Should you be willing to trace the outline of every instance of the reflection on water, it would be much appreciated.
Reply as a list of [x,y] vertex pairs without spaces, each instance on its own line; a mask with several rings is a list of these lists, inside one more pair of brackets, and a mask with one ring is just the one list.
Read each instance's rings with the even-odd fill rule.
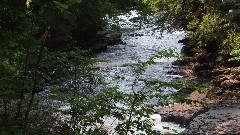
[[[122,21],[122,25],[124,29],[122,36],[122,40],[127,44],[122,44],[108,47],[107,51],[97,54],[93,57],[103,59],[109,62],[101,62],[97,63],[97,67],[100,67],[98,72],[104,76],[106,81],[109,85],[106,87],[118,86],[120,90],[127,93],[131,93],[131,87],[135,78],[133,74],[133,71],[136,67],[139,60],[144,61],[149,59],[149,57],[157,52],[171,48],[174,48],[179,54],[183,44],[177,42],[184,37],[184,32],[177,31],[171,34],[167,33],[164,33],[161,35],[160,31],[154,29],[154,25],[149,28],[144,28],[140,30],[134,28],[134,25],[130,22],[126,16],[120,16],[121,19],[126,21]],[[148,67],[142,77],[147,79],[154,80],[158,80],[168,82],[176,78],[182,78],[178,75],[169,75],[168,72],[178,67],[171,64],[177,58],[163,58],[161,59],[156,59],[157,64]],[[154,123],[153,129],[161,131],[163,133],[175,133],[172,131],[162,127],[168,127],[179,132],[183,131],[184,129],[175,124],[163,122],[161,122],[161,116],[157,114],[154,114],[149,117]],[[107,129],[111,130],[112,126],[117,124],[117,121],[115,121],[110,117],[105,117],[105,125]],[[117,82],[112,79],[116,76],[120,76],[126,79],[118,81]],[[166,91],[170,92],[177,91],[172,88],[166,88]],[[133,15],[129,16],[130,18],[137,15],[133,11]],[[148,117],[144,119],[149,119]]]

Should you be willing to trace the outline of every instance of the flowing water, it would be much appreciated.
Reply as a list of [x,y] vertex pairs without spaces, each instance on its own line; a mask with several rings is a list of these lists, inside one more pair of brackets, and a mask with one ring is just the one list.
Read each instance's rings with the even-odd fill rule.
[[[122,32],[122,40],[126,43],[108,47],[107,51],[94,55],[95,58],[99,58],[108,61],[106,62],[99,62],[96,66],[100,68],[98,72],[104,76],[108,84],[107,87],[118,86],[120,90],[126,93],[132,93],[132,85],[135,78],[133,72],[139,60],[144,61],[148,60],[150,56],[162,50],[165,50],[170,48],[174,48],[179,54],[183,45],[177,42],[184,37],[184,32],[180,31],[175,32],[170,34],[164,32],[162,33],[158,30],[156,30],[154,25],[150,25],[152,26],[139,29],[134,24],[129,21],[129,18],[137,16],[136,12],[132,12],[132,14],[128,16],[120,16],[121,20],[122,20],[121,24],[124,29]],[[146,79],[151,80],[157,80],[165,82],[168,82],[181,77],[180,75],[173,75],[167,74],[178,67],[171,63],[177,59],[175,58],[163,58],[161,59],[155,59],[156,64],[148,67],[142,76]],[[157,114],[152,114],[154,115],[148,116],[153,119],[154,125],[153,129],[156,130],[161,131],[161,133],[175,133],[173,130],[180,132],[184,130],[184,129],[173,123],[161,122],[161,116]],[[114,125],[113,119],[109,118],[105,118],[105,124],[110,128]],[[117,82],[113,80],[114,76],[121,76],[126,78],[122,80]],[[178,90],[171,88],[165,88],[165,92],[174,92]],[[168,127],[171,129],[165,129],[162,127]]]
[[[138,60],[144,61],[148,60],[150,56],[162,50],[173,48],[179,53],[183,45],[177,42],[184,37],[184,32],[180,31],[175,32],[170,34],[165,32],[161,33],[154,24],[149,25],[149,27],[142,27],[140,30],[139,27],[135,27],[137,23],[132,23],[128,20],[139,15],[133,11],[131,14],[119,16],[121,25],[123,29],[122,34],[122,40],[126,43],[113,46],[108,46],[107,50],[101,53],[96,54],[92,57],[107,60],[106,62],[101,62],[97,63],[98,73],[103,75],[105,81],[109,84],[103,87],[111,87],[118,86],[121,91],[125,93],[132,93],[132,85],[135,79],[134,70],[137,66]],[[165,82],[169,82],[175,79],[183,77],[179,75],[173,75],[167,74],[177,68],[179,68],[171,63],[177,59],[175,58],[162,58],[153,60],[157,63],[148,67],[147,67],[146,71],[141,75],[142,78],[150,80],[157,80]],[[184,128],[179,127],[179,125],[167,122],[161,122],[161,116],[158,114],[153,114],[146,118],[142,119],[151,119],[154,125],[151,129],[159,131],[162,133],[177,133],[174,131],[180,132],[184,130]],[[49,89],[39,94],[41,100],[43,98],[42,105],[49,104],[56,105],[59,110],[69,110],[70,106],[62,103],[56,100],[50,100],[47,98],[50,94]],[[112,117],[104,117],[104,128],[108,130],[110,134],[115,135],[114,130],[114,126],[115,128],[119,121],[115,121]],[[166,87],[164,89],[166,93],[176,92],[177,90],[172,88]],[[71,119],[70,115],[65,115],[61,114],[61,120],[63,121]],[[115,81],[113,78],[116,76],[124,77],[124,80]],[[120,104],[117,106],[127,107]],[[161,109],[160,105],[157,109],[155,110]],[[156,100],[151,103],[155,104]],[[170,127],[168,129],[163,127]],[[142,87],[141,85],[136,87]]]

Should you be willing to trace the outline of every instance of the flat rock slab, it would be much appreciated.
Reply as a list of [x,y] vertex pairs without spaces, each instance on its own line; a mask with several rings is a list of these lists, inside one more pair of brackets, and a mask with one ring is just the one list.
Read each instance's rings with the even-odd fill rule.
[[173,122],[181,125],[182,126],[188,125],[191,121],[194,118],[198,115],[206,111],[205,110],[203,107],[199,106],[190,105],[186,104],[175,104],[171,106],[161,109],[159,113],[161,115],[162,119],[162,121],[167,122]]
[[[187,104],[183,103],[185,104],[174,104],[168,107],[165,107],[160,110],[159,113],[161,115],[162,119],[162,121],[167,122],[173,122],[179,124],[181,125],[179,126],[184,126],[189,125],[190,122],[198,115],[203,113],[207,111],[208,110],[200,105],[193,105]],[[195,91],[191,93],[188,98],[194,101],[207,101],[206,96],[206,94],[202,94],[197,91]]]
[[220,104],[222,104],[222,105],[208,110],[208,111],[204,113],[199,115],[193,119],[187,128],[184,132],[184,134],[205,134],[209,135],[222,134],[240,134],[240,105],[239,103],[225,102]]

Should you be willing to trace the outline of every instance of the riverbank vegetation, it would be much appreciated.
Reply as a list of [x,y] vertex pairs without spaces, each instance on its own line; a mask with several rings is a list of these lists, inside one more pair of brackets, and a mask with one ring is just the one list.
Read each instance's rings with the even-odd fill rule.
[[[100,97],[91,102],[92,98],[87,98],[92,91],[92,86],[98,79],[97,75],[93,74],[93,64],[97,60],[92,60],[86,52],[78,49],[81,48],[81,44],[94,36],[98,30],[103,28],[106,20],[104,19],[107,14],[112,15],[118,12],[123,6],[127,11],[127,7],[122,4],[132,5],[135,1],[126,1],[123,3],[120,1],[96,0],[60,0],[56,1],[36,0],[2,0],[0,6],[0,31],[1,35],[0,66],[0,71],[1,75],[0,80],[0,130],[1,134],[70,134],[76,132],[74,122],[76,125],[81,115],[81,122],[85,122],[85,126],[97,119],[88,118],[88,122],[84,121],[85,113],[89,111],[86,107],[96,106],[94,105],[84,104],[85,109],[80,110],[76,109],[81,106],[80,102],[87,103],[86,99],[91,103],[105,103],[102,101],[98,101]],[[62,125],[58,121],[59,117],[51,114],[51,108],[41,108],[37,103],[38,94],[49,85],[53,86],[62,84],[67,86],[65,89],[71,90],[71,92],[66,91],[61,94],[61,102],[70,104],[72,112],[68,112],[72,117],[70,125]],[[75,101],[78,97],[86,97],[75,104]],[[70,46],[70,49],[57,49],[61,47],[65,48]],[[106,102],[105,109],[110,110]],[[108,113],[105,110],[104,114]],[[113,102],[108,104],[115,104]],[[53,98],[57,98],[55,95]]]
[[235,0],[221,0],[223,1],[215,0],[211,1],[199,0],[185,0],[187,1],[179,0],[144,0],[145,3],[151,7],[152,11],[156,12],[156,16],[159,20],[161,28],[166,30],[173,31],[177,29],[182,29],[186,31],[186,38],[182,41],[185,45],[182,51],[186,55],[188,64],[197,76],[201,76],[209,79],[215,84],[223,90],[217,94],[225,93],[227,89],[233,92],[225,95],[227,96],[232,95],[231,97],[236,98],[233,93],[239,93],[239,88],[240,78],[238,77],[240,73],[239,68],[240,45],[239,38],[240,40],[239,21],[240,5],[239,1]]
[[[239,36],[239,24],[238,20],[239,10],[239,2],[234,0],[212,1],[206,1],[202,0],[192,1],[191,0],[187,1],[178,0],[174,1],[159,1],[155,0],[151,1],[145,0],[146,3],[150,5],[153,11],[157,12],[157,17],[159,17],[160,23],[164,22],[168,25],[162,25],[162,29],[171,29],[169,30],[183,29],[187,31],[187,43],[188,50],[193,60],[200,62],[209,62],[215,64],[230,64],[233,60],[235,64],[238,64],[239,59],[238,58],[239,46],[238,42]],[[204,58],[208,58],[207,57],[212,59],[208,59],[204,61]]]
[[[161,104],[168,105],[167,97],[149,90],[152,85],[160,89],[157,92],[162,93],[160,87],[163,83],[157,82],[151,83],[144,79],[139,77],[145,70],[146,66],[154,64],[153,58],[146,62],[139,63],[139,67],[135,72],[135,80],[132,87],[133,93],[127,94],[119,91],[117,87],[107,88],[101,90],[96,88],[104,84],[104,80],[95,72],[96,68],[94,64],[100,60],[90,58],[89,53],[85,50],[81,50],[84,43],[89,41],[96,35],[98,31],[103,29],[107,23],[106,16],[113,17],[119,13],[129,11],[133,9],[144,9],[142,1],[128,0],[123,1],[109,0],[59,0],[55,1],[41,0],[14,0],[16,1],[3,0],[0,5],[0,14],[1,12],[0,25],[1,40],[0,61],[0,132],[2,135],[15,134],[21,134],[25,135],[36,134],[107,134],[110,132],[115,132],[121,134],[129,134],[130,132],[143,131],[149,134],[157,134],[157,131],[151,130],[151,124],[148,119],[141,120],[144,117],[148,117],[153,111],[153,104],[145,105],[148,99],[156,97],[167,99]],[[110,131],[105,127],[103,117],[110,116],[117,120],[121,121],[114,129]],[[160,58],[173,56],[173,51],[165,51],[154,56]],[[140,90],[135,86],[145,83],[145,86]],[[127,108],[121,107],[121,104],[128,106]],[[116,79],[124,79],[124,77],[116,77]]]
[[[113,17],[119,13],[129,11],[135,9],[142,10],[143,18],[147,10],[151,9],[157,13],[158,22],[161,29],[171,31],[184,28],[187,32],[185,52],[190,61],[194,63],[196,71],[204,66],[212,69],[217,66],[239,66],[240,48],[239,43],[240,39],[239,26],[239,2],[234,0],[212,1],[192,1],[172,0],[168,1],[150,0],[141,1],[133,0],[58,0],[54,1],[44,0],[3,0],[0,4],[0,43],[1,47],[0,52],[0,130],[1,134],[96,134],[107,134],[107,131],[102,127],[103,123],[102,117],[110,114],[120,120],[124,120],[127,115],[128,119],[117,126],[115,130],[120,134],[126,134],[133,132],[132,128],[145,131],[150,134],[157,134],[157,132],[152,130],[150,125],[147,120],[141,121],[141,116],[148,117],[148,114],[153,111],[150,104],[148,108],[143,107],[142,103],[146,102],[149,97],[170,100],[165,95],[157,94],[153,92],[143,93],[142,91],[147,90],[152,87],[157,88],[161,94],[160,86],[171,85],[180,85],[179,83],[171,84],[159,82],[150,82],[139,77],[145,67],[154,63],[153,58],[148,61],[139,63],[139,67],[136,71],[135,75],[137,81],[133,83],[133,93],[127,94],[118,91],[117,87],[109,88],[97,93],[94,90],[97,84],[104,84],[100,76],[96,74],[94,65],[98,60],[90,58],[88,52],[81,50],[84,43],[95,37],[98,31],[104,29],[107,23],[106,16]],[[56,110],[56,108],[43,104],[39,104],[43,97],[39,94],[46,88],[51,87],[49,91],[51,100],[57,100],[59,105],[63,104],[68,106],[71,109]],[[164,51],[154,56],[160,58],[164,56],[169,57],[175,56],[173,51]],[[146,85],[139,93],[134,86],[138,84],[137,80]],[[121,109],[116,106],[116,103],[126,104],[132,107],[125,109]],[[173,97],[181,102],[187,102],[179,98]],[[133,115],[138,116],[136,121],[132,119]],[[67,122],[61,119],[64,114]],[[159,103],[165,105],[172,101],[166,102]],[[116,77],[119,79],[124,79],[124,77]],[[115,23],[111,28],[116,28]],[[235,78],[239,75],[237,71]],[[66,118],[68,115],[70,119]]]

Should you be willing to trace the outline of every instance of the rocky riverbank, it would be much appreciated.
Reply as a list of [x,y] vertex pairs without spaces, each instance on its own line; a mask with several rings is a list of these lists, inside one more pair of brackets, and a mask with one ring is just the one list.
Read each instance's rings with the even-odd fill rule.
[[96,37],[95,37],[89,41],[84,43],[83,43],[81,47],[84,49],[89,50],[92,52],[101,52],[106,50],[108,45],[109,46],[120,44],[124,44],[124,43],[121,39],[121,33],[117,32],[109,31],[98,31],[96,35]]
[[175,122],[187,128],[182,134],[240,134],[240,78],[240,68],[238,67],[220,66],[222,67],[212,67],[204,66],[204,64],[194,63],[189,63],[177,72],[187,78],[195,79],[199,77],[200,78],[204,78],[205,82],[202,83],[207,83],[215,87],[211,90],[208,88],[205,89],[205,93],[200,93],[197,91],[192,91],[186,90],[184,95],[188,95],[188,99],[204,102],[208,104],[210,108],[205,108],[199,104],[195,105],[183,104],[175,104],[171,106],[163,108],[159,113],[162,117],[162,121]]
[[[166,107],[160,110],[159,114],[161,115],[162,119],[162,121],[167,122],[173,122],[179,124],[183,127],[188,126],[191,121],[197,116],[207,111],[208,109],[204,107],[199,104],[191,105],[192,104],[180,103],[176,103],[178,104],[174,104],[168,107]],[[201,101],[205,100],[206,96],[205,94],[200,94],[199,92],[195,91],[196,92],[192,92],[189,96],[190,99],[194,101]]]
[[[69,35],[67,35],[60,31],[56,31],[54,35],[50,36],[48,40],[47,41],[47,47],[51,49],[52,50],[63,51],[67,51],[71,50],[75,47],[78,47],[84,50],[88,50],[91,52],[95,52],[93,53],[105,51],[107,48],[107,46],[115,45],[120,44],[124,44],[124,43],[121,38],[121,34],[120,32],[110,31],[100,31],[96,32],[96,34],[87,40],[85,41],[81,41],[74,43],[72,41],[72,37]],[[76,36],[75,38],[77,38]]]
[[220,100],[222,101],[216,101],[214,102],[212,107],[206,112],[195,117],[189,124],[184,132],[184,134],[206,134],[210,135],[221,134],[240,134],[240,104],[239,100],[224,100],[226,101]]

